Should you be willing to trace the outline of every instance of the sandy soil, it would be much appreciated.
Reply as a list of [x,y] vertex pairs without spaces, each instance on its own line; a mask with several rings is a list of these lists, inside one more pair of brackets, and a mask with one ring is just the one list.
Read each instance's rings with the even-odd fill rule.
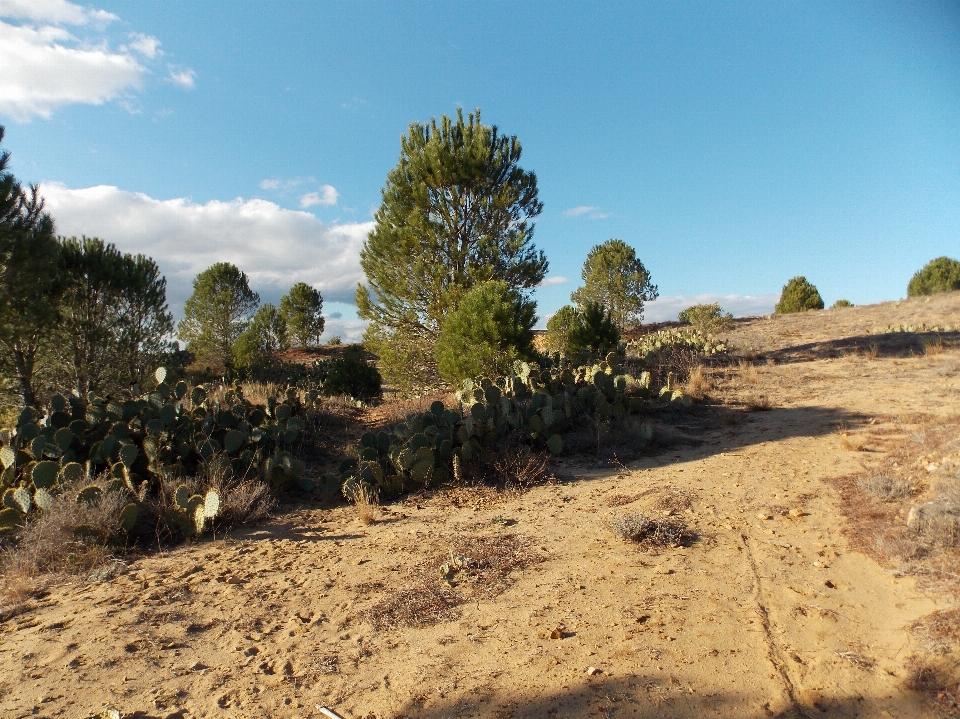
[[[935,717],[924,695],[907,688],[911,664],[925,649],[908,627],[920,617],[955,606],[949,596],[921,592],[913,579],[850,549],[835,480],[883,457],[878,437],[889,443],[921,426],[960,414],[960,353],[950,335],[938,354],[866,333],[866,328],[906,322],[960,323],[960,295],[945,298],[743,323],[730,337],[773,358],[752,376],[732,367],[714,368],[711,404],[697,407],[659,435],[674,439],[629,466],[602,466],[572,457],[554,464],[557,482],[510,494],[463,490],[412,498],[382,510],[379,522],[364,526],[352,507],[289,509],[270,525],[137,560],[109,580],[59,585],[0,627],[0,714],[4,717],[84,717],[108,706],[138,717],[318,717],[324,704],[346,717],[852,717]],[[636,511],[684,520],[697,536],[686,546],[646,552],[614,535],[610,521]],[[472,561],[446,585],[439,578],[440,564],[460,556]],[[851,337],[882,346],[875,355],[852,350]],[[770,411],[744,411],[762,394]],[[862,437],[861,451],[852,451],[849,436]]]

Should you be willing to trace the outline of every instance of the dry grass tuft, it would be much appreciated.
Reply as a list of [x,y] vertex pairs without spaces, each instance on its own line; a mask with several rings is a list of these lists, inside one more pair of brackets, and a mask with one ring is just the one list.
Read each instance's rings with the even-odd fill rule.
[[842,426],[840,429],[840,443],[842,448],[848,451],[856,451],[858,452],[865,451],[866,445],[862,438],[853,436]]
[[748,411],[768,411],[772,409],[772,404],[769,396],[765,393],[756,392],[746,395],[744,402],[745,406]]
[[923,340],[923,351],[925,356],[937,356],[942,354],[944,349],[942,338],[940,336],[936,336],[935,338]]
[[740,378],[743,383],[751,385],[757,385],[760,381],[759,370],[754,364],[745,360],[741,360],[738,367],[739,368]]
[[719,417],[722,424],[726,426],[734,426],[739,425],[742,420],[742,413],[728,409],[720,410]]
[[650,517],[641,513],[632,513],[611,521],[611,528],[621,539],[636,542],[643,548],[647,549],[684,546],[692,542],[695,537],[694,533],[681,520],[668,517]]
[[376,489],[369,488],[366,484],[360,483],[357,489],[350,498],[357,510],[359,520],[365,525],[369,525],[375,523],[379,516],[379,495]]
[[424,627],[451,620],[459,616],[459,605],[482,598],[491,599],[509,586],[512,573],[542,561],[543,557],[529,547],[529,540],[521,535],[505,533],[490,535],[458,536],[452,539],[447,555],[435,555],[415,569],[413,582],[406,587],[391,591],[389,596],[359,614],[379,630],[397,626]]
[[702,365],[696,365],[690,372],[684,386],[684,391],[695,400],[701,401],[712,388],[711,382],[705,373]]
[[674,488],[670,488],[662,492],[654,504],[654,508],[664,513],[668,516],[682,512],[692,508],[692,496],[686,491]]
[[929,650],[936,654],[946,654],[954,650],[960,643],[960,609],[955,609],[938,610],[917,620],[910,625],[910,629],[922,640]]
[[913,495],[915,491],[914,485],[890,472],[882,470],[870,472],[862,477],[858,478],[857,482],[860,488],[884,502],[891,502],[906,499]]
[[868,360],[877,360],[879,357],[879,348],[877,344],[872,344],[864,351],[863,356]]

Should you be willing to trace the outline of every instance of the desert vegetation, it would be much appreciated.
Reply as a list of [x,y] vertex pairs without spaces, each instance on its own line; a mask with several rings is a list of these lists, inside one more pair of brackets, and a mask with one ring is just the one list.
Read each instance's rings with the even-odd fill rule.
[[[531,242],[540,204],[535,174],[520,167],[521,142],[482,122],[477,112],[410,126],[360,258],[368,280],[355,291],[360,316],[369,322],[363,344],[320,343],[325,326],[321,292],[297,282],[277,305],[261,303],[242,268],[220,261],[199,274],[176,327],[166,302],[166,282],[151,258],[125,254],[101,238],[59,238],[36,189],[20,185],[0,158],[0,374],[4,403],[0,448],[3,645],[15,646],[35,683],[27,690],[0,679],[0,707],[25,714],[78,709],[55,686],[81,687],[100,620],[115,642],[95,662],[111,678],[81,698],[83,717],[100,711],[254,715],[333,706],[354,716],[499,715],[626,714],[630,701],[665,716],[782,715],[955,711],[959,700],[953,605],[960,554],[957,424],[958,303],[949,262],[933,261],[911,281],[910,301],[824,312],[820,292],[802,276],[789,280],[771,317],[736,319],[717,304],[693,305],[656,329],[642,324],[644,306],[659,294],[635,249],[618,238],[596,245],[585,256],[581,286],[549,320],[543,347],[533,341],[538,311],[531,291],[546,277],[548,258]],[[46,631],[56,632],[68,655],[36,659]],[[38,301],[22,289],[27,279],[45,290]],[[530,703],[534,673],[544,702]],[[88,609],[117,604],[99,620]],[[902,657],[899,640],[917,642]],[[575,682],[584,700],[564,693]]]

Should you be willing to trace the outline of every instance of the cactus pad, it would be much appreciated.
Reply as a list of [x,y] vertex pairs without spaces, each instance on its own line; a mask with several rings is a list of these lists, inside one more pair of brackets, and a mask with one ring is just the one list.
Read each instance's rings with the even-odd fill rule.
[[53,486],[56,482],[60,468],[56,462],[50,461],[44,461],[34,464],[31,468],[30,477],[35,489],[47,489]]

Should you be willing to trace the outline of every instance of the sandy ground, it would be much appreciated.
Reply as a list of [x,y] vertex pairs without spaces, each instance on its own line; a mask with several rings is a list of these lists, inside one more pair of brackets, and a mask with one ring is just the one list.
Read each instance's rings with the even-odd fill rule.
[[[937,355],[903,350],[856,355],[844,341],[852,336],[876,339],[840,324],[825,335],[814,314],[739,327],[748,344],[779,359],[746,379],[733,368],[714,369],[713,406],[701,406],[679,421],[684,440],[625,466],[599,466],[571,457],[554,464],[557,482],[510,494],[456,492],[411,499],[384,509],[375,525],[362,525],[352,507],[291,509],[270,525],[138,560],[109,580],[61,585],[0,627],[0,717],[84,717],[108,706],[137,717],[318,717],[324,704],[346,717],[828,717],[934,717],[923,696],[906,688],[910,662],[923,649],[907,626],[925,614],[954,606],[949,598],[920,592],[913,580],[849,549],[834,479],[857,471],[883,453],[851,450],[838,428],[865,439],[903,437],[921,425],[960,413],[960,352],[950,344]],[[688,546],[645,552],[615,536],[609,522],[636,510],[683,519],[697,535]],[[436,606],[439,621],[425,626],[385,626],[385,602],[434,596],[451,600]],[[512,572],[461,572],[448,587],[439,580],[440,563],[493,547]],[[945,302],[903,304],[862,322],[871,326],[895,324],[902,305],[929,324],[960,319],[960,296]],[[764,395],[772,410],[737,413],[745,397]],[[798,345],[815,357],[787,353]]]

